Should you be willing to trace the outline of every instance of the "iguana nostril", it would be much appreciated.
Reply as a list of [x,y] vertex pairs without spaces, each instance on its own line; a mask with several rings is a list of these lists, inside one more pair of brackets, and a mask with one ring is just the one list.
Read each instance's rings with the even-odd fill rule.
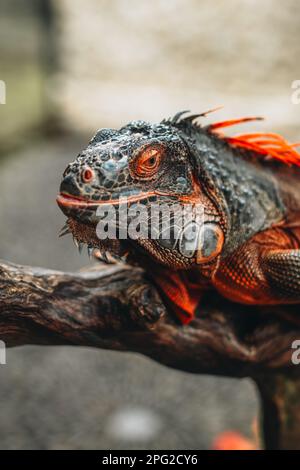
[[94,178],[94,172],[91,168],[87,167],[82,172],[82,180],[84,183],[88,183],[92,181]]

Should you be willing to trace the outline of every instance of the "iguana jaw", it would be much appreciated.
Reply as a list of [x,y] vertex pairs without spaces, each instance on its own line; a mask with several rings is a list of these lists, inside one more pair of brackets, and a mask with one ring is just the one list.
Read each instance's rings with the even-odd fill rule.
[[[173,269],[188,269],[197,264],[202,266],[217,262],[224,243],[224,234],[220,224],[221,220],[218,210],[201,189],[198,182],[193,178],[192,191],[188,194],[172,192],[154,188],[148,191],[135,188],[133,192],[127,187],[117,193],[108,193],[104,191],[99,193],[99,200],[89,199],[87,195],[83,196],[61,191],[57,197],[57,203],[65,215],[77,223],[72,225],[72,232],[76,239],[85,243],[89,240],[84,235],[84,241],[81,236],[83,232],[81,228],[79,237],[78,227],[89,226],[94,232],[94,236],[90,238],[89,245],[96,247],[100,247],[110,252],[115,252],[115,242],[107,240],[105,244],[92,239],[96,237],[96,227],[103,216],[99,215],[104,211],[109,210],[114,206],[117,215],[123,204],[127,204],[128,209],[133,204],[140,204],[149,209],[152,203],[162,206],[168,204],[170,208],[174,205],[183,207],[187,205],[203,207],[203,218],[201,222],[204,233],[210,233],[208,241],[203,246],[198,245],[191,249],[184,246],[189,243],[183,240],[188,229],[186,222],[174,240],[172,234],[161,240],[162,232],[160,227],[156,228],[159,233],[159,238],[153,238],[151,228],[151,237],[129,240],[129,246],[133,245],[140,250],[161,264]],[[150,212],[147,219],[151,222]],[[117,228],[119,222],[113,222]],[[193,211],[193,217],[197,214]],[[121,246],[117,246],[119,252]],[[103,210],[99,212],[100,206]],[[126,193],[126,198],[122,197]]]
[[81,222],[92,225],[96,225],[99,220],[99,216],[97,219],[97,210],[100,206],[104,208],[114,206],[118,212],[118,208],[125,203],[129,207],[135,203],[140,203],[151,204],[151,202],[156,202],[157,198],[164,197],[173,198],[173,195],[157,191],[142,192],[142,191],[137,194],[133,194],[126,196],[117,197],[108,199],[90,200],[85,197],[76,196],[63,192],[59,193],[56,199],[58,205],[64,214],[68,217],[74,218]]
[[[94,201],[96,200],[89,200],[83,197],[79,197],[67,194],[67,193],[62,192],[58,194],[56,201],[62,210],[65,208],[77,208],[81,209],[87,207],[90,209],[96,208],[100,205],[118,205],[125,201],[125,197],[121,193],[121,197],[112,199]],[[171,197],[176,195],[170,194],[159,191],[151,191],[147,192],[140,192],[139,194],[128,196],[126,196],[126,202],[130,204],[136,202],[147,199],[151,197],[160,196],[169,196]]]
[[[128,240],[126,244],[126,251],[131,251],[132,244],[136,247],[134,251],[138,248],[161,264],[173,269],[184,269],[192,267],[196,263],[201,265],[214,263],[214,260],[217,259],[222,249],[224,238],[222,230],[219,224],[219,218],[211,214],[206,216],[203,222],[203,229],[213,231],[216,237],[213,246],[199,249],[190,255],[183,253],[182,237],[186,230],[187,226],[184,226],[174,242],[173,249],[162,240],[148,238],[146,239],[140,238],[136,240]],[[69,219],[68,223],[70,230],[75,238],[80,243],[85,243],[89,246],[98,248],[102,251],[106,251],[118,257],[123,256],[124,252],[124,240],[113,239],[101,240],[97,239],[97,235],[96,226],[100,219],[97,215],[97,210],[99,206],[108,208],[110,204],[115,206],[118,214],[119,207],[118,206],[123,200],[114,199],[105,201],[91,201],[81,197],[73,196],[64,193],[60,193],[57,198],[58,205]],[[172,202],[172,199],[166,194],[159,194],[155,191],[151,191],[132,196],[127,201],[129,205],[139,202],[151,205],[150,197],[156,197],[157,202],[163,202],[165,198],[167,201]],[[173,201],[183,204],[187,204],[189,200],[193,203],[196,198],[196,193],[189,197],[185,196],[175,198],[172,194]],[[116,227],[118,227],[118,222],[114,222]]]

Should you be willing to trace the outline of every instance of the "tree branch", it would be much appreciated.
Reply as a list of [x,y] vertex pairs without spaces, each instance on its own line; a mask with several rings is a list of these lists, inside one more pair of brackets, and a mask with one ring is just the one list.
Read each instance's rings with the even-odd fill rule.
[[292,340],[300,338],[300,325],[289,320],[297,318],[297,306],[264,308],[248,307],[234,304],[208,292],[201,305],[196,319],[186,326],[180,325],[172,314],[168,312],[159,295],[142,270],[121,265],[104,266],[76,273],[68,273],[15,265],[3,261],[0,265],[0,338],[9,346],[26,344],[77,345],[138,352],[168,366],[186,371],[239,377],[248,376],[255,378],[278,370],[291,375],[298,374],[298,368],[291,364]]
[[173,314],[168,311],[155,288],[141,269],[120,265],[99,267],[76,273],[66,273],[38,268],[26,267],[3,262],[0,266],[0,338],[9,346],[28,344],[69,345],[89,346],[114,350],[139,352],[165,365],[190,372],[241,377],[252,377],[258,385],[263,409],[263,432],[267,448],[300,448],[300,433],[299,428],[300,407],[297,393],[300,388],[299,368],[291,364],[292,341],[300,338],[300,323],[297,319],[299,306],[263,308],[242,306],[225,300],[213,292],[208,292],[202,301],[197,316],[189,325],[183,326],[177,322]]

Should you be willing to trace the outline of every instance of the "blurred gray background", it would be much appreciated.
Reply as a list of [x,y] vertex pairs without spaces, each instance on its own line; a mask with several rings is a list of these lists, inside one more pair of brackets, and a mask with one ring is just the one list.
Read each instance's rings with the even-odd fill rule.
[[[78,254],[70,239],[56,236],[64,220],[54,201],[63,170],[99,127],[119,127],[131,119],[159,120],[183,109],[199,112],[223,104],[226,108],[211,118],[216,120],[247,115],[266,115],[266,123],[244,127],[244,129],[281,131],[292,140],[299,140],[299,107],[291,102],[291,83],[299,77],[298,58],[300,54],[300,3],[296,0],[241,0],[154,0],[150,2],[138,0],[27,0],[0,0],[0,79],[5,81],[7,90],[6,103],[0,107],[0,257],[14,262],[66,270],[77,269],[90,263],[87,256]],[[0,449],[58,449],[121,448],[178,449],[209,448],[217,435],[224,430],[236,429],[250,436],[252,419],[259,412],[256,394],[251,381],[190,375],[165,368],[139,355],[66,347],[23,347],[8,351],[6,366],[0,366]]]

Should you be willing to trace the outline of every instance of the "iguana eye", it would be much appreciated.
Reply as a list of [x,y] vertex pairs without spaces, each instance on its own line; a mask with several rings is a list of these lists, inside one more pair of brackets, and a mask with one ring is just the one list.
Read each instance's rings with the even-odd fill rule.
[[162,149],[158,146],[152,146],[143,150],[133,162],[133,170],[136,176],[144,178],[149,178],[153,177],[156,173],[159,167],[162,155]]

